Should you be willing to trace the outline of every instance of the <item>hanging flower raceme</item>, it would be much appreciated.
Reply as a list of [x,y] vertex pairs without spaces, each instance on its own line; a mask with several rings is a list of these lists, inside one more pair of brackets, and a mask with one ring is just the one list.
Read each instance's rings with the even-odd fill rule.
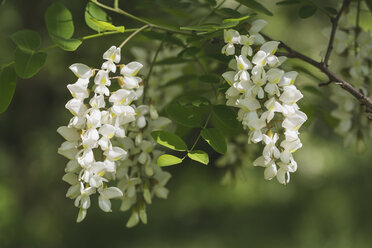
[[[265,168],[264,176],[269,181],[275,177],[282,185],[289,182],[291,173],[296,172],[297,164],[292,154],[302,146],[298,131],[302,124],[307,120],[307,116],[299,110],[297,103],[303,96],[294,84],[297,75],[296,71],[286,72],[278,67],[287,59],[283,57],[277,57],[275,53],[279,45],[278,41],[270,41],[266,42],[259,32],[267,23],[263,20],[256,20],[252,24],[248,35],[241,35],[235,30],[225,30],[225,39],[227,48],[221,51],[227,55],[236,55],[234,59],[229,64],[232,70],[226,72],[222,75],[230,87],[226,92],[227,105],[238,108],[238,120],[242,122],[244,128],[249,130],[248,135],[248,143],[264,143],[262,155],[253,162],[253,166],[261,166]],[[236,48],[240,48],[240,54],[235,54]],[[234,44],[234,49],[231,49],[231,44]],[[229,52],[224,51],[229,47]],[[230,40],[230,36],[235,37]]]
[[[66,196],[75,200],[75,206],[80,209],[77,219],[78,223],[84,219],[91,204],[90,196],[98,193],[98,205],[105,212],[111,211],[111,199],[124,197],[126,193],[123,188],[111,186],[111,182],[116,179],[118,168],[125,164],[129,154],[133,153],[130,147],[125,147],[123,141],[127,135],[127,129],[132,122],[134,126],[141,117],[137,107],[132,103],[142,95],[141,78],[136,76],[142,65],[137,62],[132,62],[126,65],[121,65],[120,76],[112,77],[110,73],[115,73],[120,61],[120,49],[113,46],[102,56],[106,60],[102,65],[101,69],[93,69],[83,64],[74,64],[69,67],[78,78],[77,82],[67,86],[73,98],[67,102],[66,107],[73,116],[68,125],[60,127],[57,131],[66,140],[57,151],[70,160],[65,168],[66,174],[62,179],[71,185],[67,192]],[[117,79],[121,88],[113,92],[110,89],[111,81]]]

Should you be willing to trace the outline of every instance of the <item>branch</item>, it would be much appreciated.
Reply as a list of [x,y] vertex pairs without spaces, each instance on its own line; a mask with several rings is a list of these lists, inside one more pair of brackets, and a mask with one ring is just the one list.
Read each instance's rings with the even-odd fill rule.
[[326,67],[328,67],[328,63],[333,47],[334,40],[337,27],[339,20],[345,8],[350,4],[351,0],[344,0],[340,9],[336,16],[337,17],[330,17],[332,25],[331,33],[329,41],[328,46],[325,57],[323,62]]
[[[339,76],[329,69],[327,65],[322,62],[319,62],[293,49],[284,43],[285,42],[280,41],[280,45],[279,46],[285,49],[288,53],[282,53],[278,52],[277,55],[281,56],[285,56],[289,58],[297,58],[306,62],[312,65],[317,68],[328,76],[330,82],[334,82],[355,97],[362,105],[366,106],[366,113],[372,113],[372,100],[362,92],[353,87],[351,84],[344,80]],[[261,33],[265,39],[270,40],[274,40],[266,35]],[[367,119],[372,120],[369,115]]]
[[113,8],[104,4],[101,3],[96,0],[92,0],[90,1],[98,6],[111,11],[128,17],[139,22],[149,25],[152,29],[153,28],[161,30],[166,31],[173,33],[176,33],[189,36],[194,36],[192,33],[176,29],[151,23],[150,21],[146,20],[131,14],[117,7],[118,8]]

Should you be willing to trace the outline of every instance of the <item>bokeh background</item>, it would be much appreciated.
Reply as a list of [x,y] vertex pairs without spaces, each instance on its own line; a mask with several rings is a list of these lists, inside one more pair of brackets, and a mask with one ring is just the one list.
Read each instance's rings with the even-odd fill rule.
[[[101,61],[101,55],[111,44],[119,44],[124,38],[118,35],[95,40],[86,41],[76,52],[67,52],[56,49],[49,51],[46,65],[36,76],[28,80],[19,80],[14,98],[8,110],[0,116],[0,247],[32,248],[37,247],[140,247],[162,248],[175,247],[183,248],[256,247],[302,247],[357,248],[372,247],[372,179],[372,163],[371,142],[367,141],[366,152],[360,154],[353,148],[344,148],[342,139],[335,134],[324,115],[315,115],[302,130],[303,148],[295,153],[300,168],[292,176],[290,185],[284,186],[275,181],[264,181],[262,168],[254,168],[248,163],[245,180],[226,185],[220,184],[226,170],[212,165],[205,166],[189,163],[167,169],[173,176],[168,185],[171,192],[167,200],[156,199],[148,209],[149,223],[128,229],[124,226],[129,214],[118,211],[119,205],[113,204],[114,213],[103,213],[95,204],[89,209],[87,218],[80,224],[76,223],[77,210],[70,199],[64,198],[68,185],[62,181],[66,159],[56,153],[62,139],[55,130],[69,121],[70,115],[64,106],[70,96],[65,85],[74,81],[74,76],[67,67],[76,61],[97,66]],[[274,17],[266,18],[269,22],[265,32],[318,59],[328,40],[320,34],[328,24],[328,19],[318,12],[314,18],[303,20],[297,18],[297,7],[278,8],[272,0],[260,1],[275,13]],[[7,0],[0,7],[0,63],[8,63],[13,60],[14,46],[9,38],[12,33],[24,28],[34,29],[43,36],[42,48],[50,45],[46,30],[43,16],[46,9],[54,1],[40,0]],[[153,0],[120,0],[120,7],[141,16],[157,18],[167,16],[168,12],[162,10]],[[94,33],[86,27],[84,20],[85,1],[62,1],[73,13],[77,37]],[[133,57],[133,47],[143,47],[154,50],[158,42],[140,35],[123,50],[124,56]],[[333,107],[332,102],[305,91],[303,105],[317,103],[326,112]],[[141,25],[126,18],[112,14],[115,24],[133,28]],[[316,85],[314,78],[303,75],[297,80],[297,85]],[[339,1],[317,1],[324,5],[337,7]],[[224,5],[234,8],[237,4],[231,0]],[[197,11],[192,14],[201,18],[206,12]],[[219,156],[209,151],[213,161]],[[142,58],[146,62],[152,58]],[[173,22],[178,20],[169,16]]]

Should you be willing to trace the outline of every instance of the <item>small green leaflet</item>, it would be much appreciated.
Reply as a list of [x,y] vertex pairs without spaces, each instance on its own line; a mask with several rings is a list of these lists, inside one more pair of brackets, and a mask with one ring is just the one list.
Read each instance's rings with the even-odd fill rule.
[[166,131],[153,131],[151,134],[151,135],[156,142],[161,145],[176,151],[185,151],[187,150],[187,146],[185,142],[177,135]]
[[199,162],[206,165],[209,163],[209,157],[207,153],[203,151],[199,150],[194,150],[196,151],[192,151],[188,152],[187,156],[191,159],[195,161]]
[[87,6],[86,4],[85,15],[85,21],[88,26],[92,29],[98,32],[101,32],[102,30],[101,28],[94,23],[91,19],[97,20],[98,21],[102,21],[108,23],[112,23],[111,17],[102,9],[98,6],[95,4],[91,2],[88,2]]
[[35,50],[38,48],[39,48],[41,41],[40,37],[38,33],[32,30],[29,30],[25,29],[17,32],[11,35],[11,39],[16,45],[18,47],[24,50]]
[[96,19],[92,18],[90,20],[93,24],[97,26],[100,31],[98,32],[107,31],[117,31],[123,33],[124,33],[125,29],[124,26],[115,26],[112,24],[107,22],[95,20]]
[[24,50],[20,48],[16,48],[14,56],[15,64],[15,68],[17,75],[24,79],[30,78],[33,76],[41,69],[45,62],[47,55],[46,53],[33,51],[31,50]]
[[217,152],[221,154],[225,154],[227,150],[227,146],[225,138],[220,130],[216,128],[206,128],[201,131],[201,135],[204,140]]
[[51,5],[47,10],[45,14],[45,19],[48,33],[52,41],[58,45],[62,49],[68,51],[73,51],[77,49],[81,44],[81,40],[71,38],[74,32],[74,25],[71,12],[61,3],[57,2]]
[[166,108],[166,112],[171,119],[182,125],[189,127],[201,127],[202,125],[202,120],[200,116],[190,109],[180,105],[181,104],[175,103],[170,103]]
[[316,13],[317,9],[317,7],[313,5],[306,5],[302,6],[299,10],[298,14],[300,18],[304,19],[308,18],[312,16]]
[[157,165],[161,167],[168,166],[169,166],[182,163],[183,160],[175,156],[168,154],[164,154],[160,156],[157,161]]
[[273,16],[272,12],[271,12],[261,4],[258,2],[254,0],[235,0],[238,2],[246,6],[247,7],[252,9],[258,12],[271,16]]
[[0,69],[0,113],[3,113],[8,107],[11,101],[15,91],[16,85],[16,75],[15,70],[13,65],[11,65]]

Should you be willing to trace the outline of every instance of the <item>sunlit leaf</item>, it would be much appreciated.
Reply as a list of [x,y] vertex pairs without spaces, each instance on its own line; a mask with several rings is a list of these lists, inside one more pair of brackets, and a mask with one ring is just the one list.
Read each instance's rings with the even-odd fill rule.
[[182,163],[183,160],[175,156],[168,154],[164,154],[160,156],[157,161],[157,165],[161,167],[165,166],[169,166]]
[[150,133],[152,134],[151,135],[156,142],[161,145],[176,151],[185,151],[187,150],[187,146],[185,142],[177,135],[170,132],[164,131],[154,131]]
[[125,29],[124,26],[115,26],[112,24],[107,22],[96,20],[93,18],[90,19],[90,20],[99,30],[99,32],[108,31],[116,31],[124,33]]
[[196,151],[192,151],[188,152],[187,156],[191,159],[195,161],[199,162],[206,165],[209,163],[209,157],[207,153],[203,151],[199,150],[194,150]]
[[101,33],[102,29],[94,23],[91,19],[92,19],[105,22],[108,23],[112,23],[111,17],[101,8],[95,4],[91,2],[88,2],[87,6],[86,4],[85,15],[85,21],[88,26],[92,29]]

